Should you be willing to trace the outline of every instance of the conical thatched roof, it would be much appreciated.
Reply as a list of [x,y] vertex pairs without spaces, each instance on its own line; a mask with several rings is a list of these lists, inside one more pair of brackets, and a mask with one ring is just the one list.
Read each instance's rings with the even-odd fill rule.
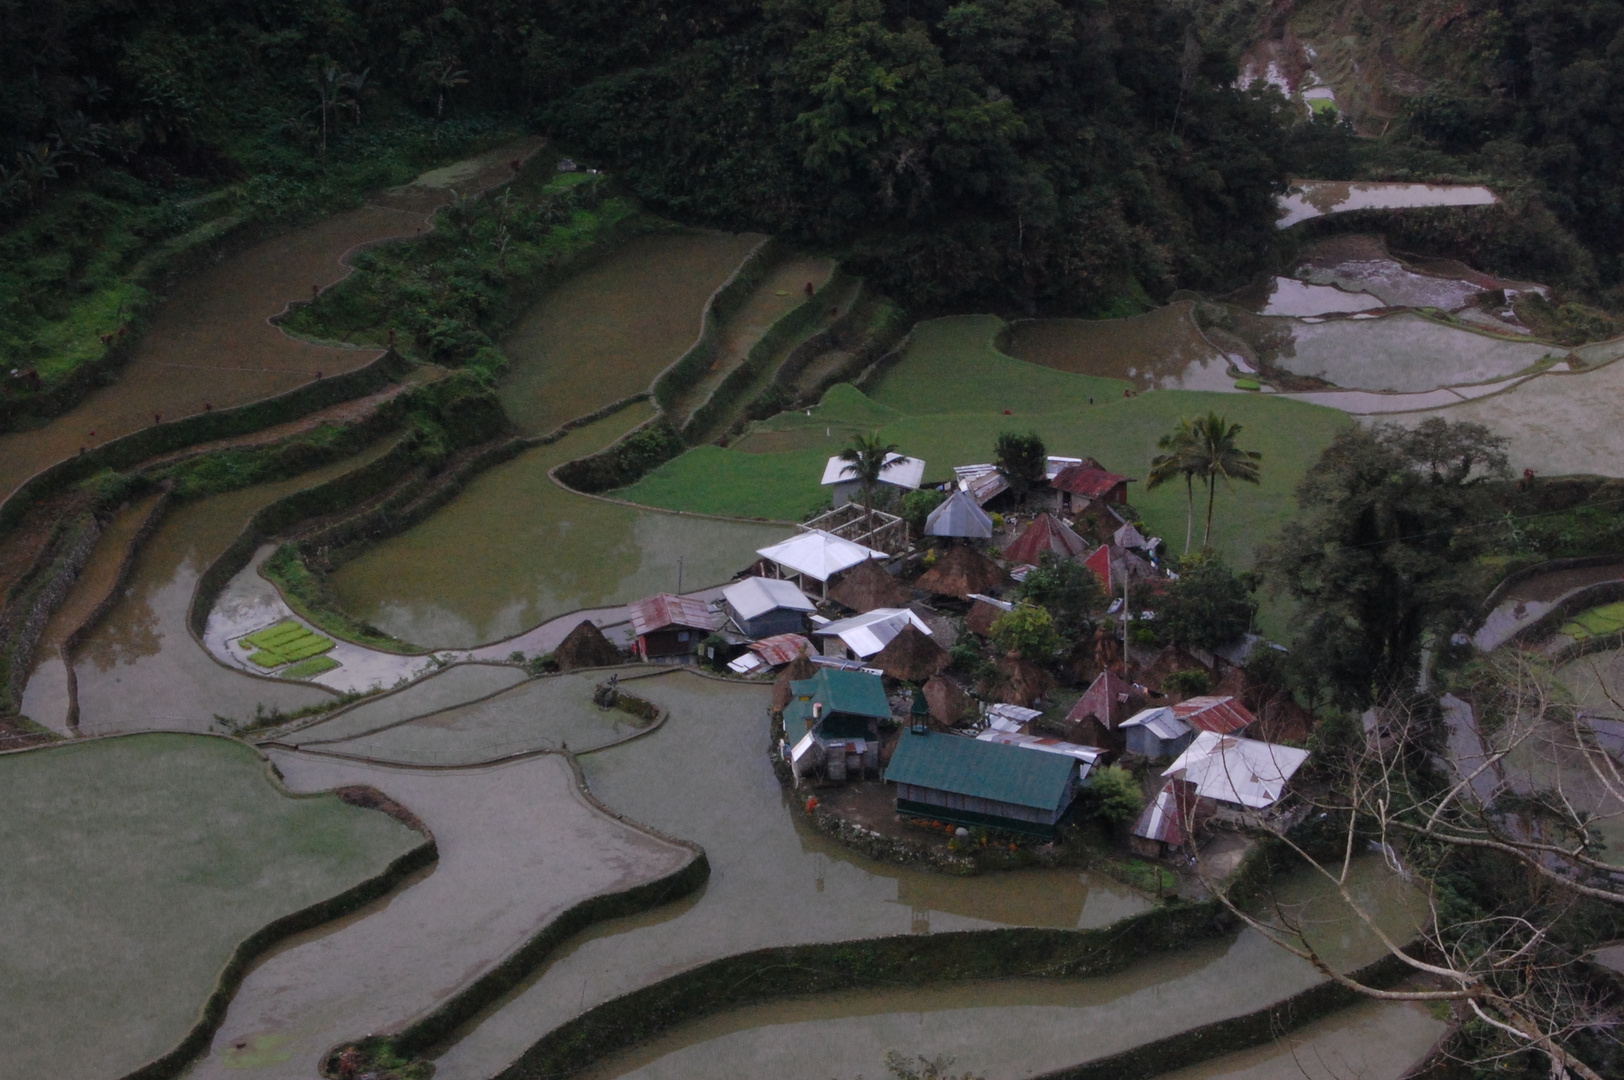
[[829,591],[830,598],[860,614],[885,607],[905,607],[911,599],[910,593],[876,560],[868,560],[841,574]]
[[970,706],[970,697],[951,679],[937,674],[922,687],[933,720],[948,726],[956,725],[968,710]]
[[812,678],[816,674],[817,666],[803,653],[782,668],[775,680],[773,694],[773,709],[781,710],[789,703],[793,696],[790,683]]
[[1038,665],[1015,656],[1006,656],[997,662],[998,678],[989,684],[990,696],[999,702],[1029,707],[1036,701],[1046,695],[1053,686],[1053,679]]
[[967,546],[955,545],[935,565],[917,580],[915,587],[935,594],[963,598],[972,593],[990,593],[1006,583],[1006,576],[1003,570],[987,556]]
[[951,658],[939,645],[910,622],[877,654],[866,662],[883,671],[887,676],[907,682],[920,683],[935,675],[949,664]]
[[966,619],[966,630],[984,636],[989,636],[992,624],[1000,617],[1006,613],[1005,609],[993,604],[978,599],[973,605]]
[[568,671],[579,668],[607,666],[619,663],[622,659],[620,650],[607,639],[593,622],[583,619],[560,643],[553,653],[561,671]]

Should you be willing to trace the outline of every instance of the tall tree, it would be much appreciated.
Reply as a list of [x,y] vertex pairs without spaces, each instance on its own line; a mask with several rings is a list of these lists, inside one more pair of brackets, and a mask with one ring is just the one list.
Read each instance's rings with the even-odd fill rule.
[[1195,477],[1204,473],[1193,425],[1188,418],[1181,417],[1172,431],[1160,438],[1157,445],[1165,452],[1153,458],[1146,486],[1147,490],[1153,490],[1178,477],[1184,478],[1187,490],[1187,523],[1184,553],[1188,554],[1192,542],[1193,526],[1193,485]]
[[1295,652],[1302,666],[1341,707],[1362,708],[1380,695],[1413,684],[1422,637],[1429,628],[1448,630],[1471,613],[1475,590],[1471,569],[1488,533],[1477,526],[1501,517],[1483,483],[1506,475],[1505,440],[1477,424],[1448,424],[1434,417],[1412,432],[1389,424],[1340,432],[1296,489],[1302,515],[1264,552],[1261,562],[1270,579],[1302,604]]
[[995,457],[997,468],[1016,498],[1018,504],[1024,505],[1029,492],[1045,482],[1048,452],[1041,438],[1035,433],[1021,434],[1006,432],[999,435],[995,447]]
[[838,457],[846,463],[841,475],[857,480],[860,488],[867,526],[872,530],[872,513],[874,489],[879,482],[891,454],[899,452],[899,448],[894,444],[884,442],[877,432],[870,435],[854,434],[848,446]]
[[1195,453],[1208,487],[1208,499],[1203,546],[1209,546],[1216,491],[1220,479],[1228,489],[1236,481],[1259,484],[1261,452],[1240,449],[1237,443],[1244,426],[1231,422],[1211,411],[1206,416],[1198,419],[1194,425]]
[[1248,630],[1257,607],[1250,597],[1247,587],[1222,561],[1210,552],[1204,551],[1182,561],[1178,569],[1178,579],[1169,585],[1166,596],[1158,603],[1157,620],[1175,644],[1211,650],[1232,643]]

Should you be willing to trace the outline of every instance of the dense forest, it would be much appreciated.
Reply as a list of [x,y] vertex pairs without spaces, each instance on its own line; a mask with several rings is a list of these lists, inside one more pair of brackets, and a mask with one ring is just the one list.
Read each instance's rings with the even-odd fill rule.
[[[1290,173],[1404,169],[1484,175],[1531,189],[1596,256],[1597,284],[1613,288],[1624,271],[1624,138],[1610,92],[1624,81],[1624,0],[1463,0],[1437,31],[1452,60],[1376,148],[1332,123],[1307,121],[1273,91],[1235,86],[1244,41],[1291,4],[1261,0],[761,0],[530,0],[291,0],[269,5],[227,0],[0,0],[0,212],[14,229],[65,190],[92,188],[113,199],[252,178],[263,204],[312,205],[329,169],[380,156],[392,140],[431,140],[494,116],[552,133],[563,148],[612,170],[653,207],[684,220],[786,233],[850,252],[857,265],[919,311],[981,305],[1006,310],[1123,311],[1178,287],[1229,288],[1268,260],[1273,197]],[[64,227],[95,228],[94,213]]]

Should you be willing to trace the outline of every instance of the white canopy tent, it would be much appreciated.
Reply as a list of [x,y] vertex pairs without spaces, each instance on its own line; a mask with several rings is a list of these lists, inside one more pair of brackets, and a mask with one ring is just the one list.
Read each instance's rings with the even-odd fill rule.
[[821,530],[808,530],[777,544],[758,550],[757,554],[777,566],[781,575],[801,578],[803,590],[807,579],[820,583],[822,597],[827,600],[827,582],[835,575],[870,559],[887,559],[886,553],[855,543]]

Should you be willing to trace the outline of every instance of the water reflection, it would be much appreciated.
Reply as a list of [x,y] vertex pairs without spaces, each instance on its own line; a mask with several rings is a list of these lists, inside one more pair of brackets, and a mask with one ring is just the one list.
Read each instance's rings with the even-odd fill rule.
[[1377,182],[1297,181],[1279,201],[1281,215],[1276,227],[1286,228],[1299,222],[1328,214],[1355,210],[1424,207],[1488,205],[1498,201],[1494,193],[1484,186]]
[[1224,356],[1205,339],[1193,319],[1191,302],[1178,302],[1134,318],[1103,320],[1065,319],[1026,320],[1011,324],[999,345],[1003,352],[1016,358],[1073,373],[1129,380],[1140,390],[1169,389],[1234,391]]

